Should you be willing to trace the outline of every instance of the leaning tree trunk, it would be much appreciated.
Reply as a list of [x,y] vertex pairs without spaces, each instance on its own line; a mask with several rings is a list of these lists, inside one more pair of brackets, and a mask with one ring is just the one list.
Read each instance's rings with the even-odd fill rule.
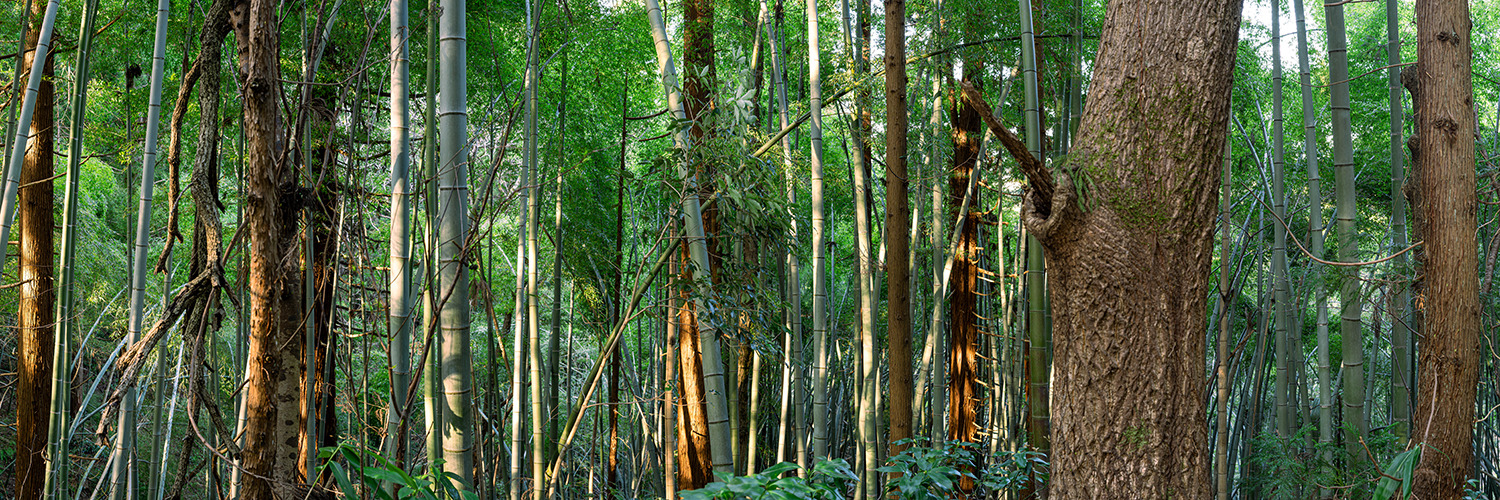
[[1471,438],[1480,359],[1480,304],[1478,296],[1474,132],[1471,73],[1473,52],[1470,17],[1467,1],[1428,1],[1417,4],[1418,62],[1408,84],[1414,95],[1417,122],[1413,154],[1421,202],[1414,205],[1422,222],[1425,251],[1421,262],[1425,276],[1426,300],[1423,345],[1419,355],[1419,393],[1431,399],[1416,402],[1414,438],[1425,442],[1415,477],[1413,494],[1419,498],[1460,498],[1472,468]]
[[[1227,96],[1232,80],[1241,3],[1235,0],[1117,0],[1109,7],[1088,104],[1075,145],[1064,164],[1050,175],[1013,135],[991,122],[1013,155],[1020,157],[1032,189],[1023,201],[1026,225],[1046,245],[1055,343],[1052,495],[1056,498],[1206,498],[1209,494],[1205,401],[1204,328],[1222,156],[1229,110]],[[1143,283],[1169,283],[1173,286],[1141,287]]]

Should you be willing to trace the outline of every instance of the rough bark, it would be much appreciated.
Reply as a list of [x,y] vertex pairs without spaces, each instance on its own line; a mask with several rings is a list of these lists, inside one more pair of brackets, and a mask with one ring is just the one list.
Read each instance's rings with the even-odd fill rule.
[[[54,328],[53,215],[54,115],[55,88],[52,78],[55,58],[49,56],[43,66],[44,76],[37,90],[35,110],[30,125],[31,138],[20,175],[20,188],[18,192],[19,262],[18,358],[16,460],[16,498],[38,498],[42,496],[47,465],[45,458],[51,396],[51,373],[54,345]],[[45,2],[33,1],[32,11],[34,22],[27,35],[27,50],[21,74],[27,74],[33,66]]]
[[1480,311],[1478,291],[1476,223],[1476,183],[1471,71],[1472,61],[1471,25],[1467,1],[1420,1],[1417,5],[1418,63],[1413,74],[1417,124],[1415,140],[1419,154],[1413,154],[1419,199],[1412,204],[1421,223],[1425,250],[1419,260],[1425,276],[1423,343],[1419,356],[1418,399],[1415,403],[1413,439],[1426,443],[1415,476],[1413,493],[1419,498],[1459,498],[1472,468],[1471,440],[1480,357]]
[[1227,132],[1228,102],[1240,13],[1240,1],[1117,0],[1111,3],[1103,28],[1089,100],[1075,145],[1065,164],[1054,169],[1058,181],[1052,200],[1027,195],[1024,211],[1026,225],[1046,246],[1053,314],[1054,362],[1052,494],[1057,498],[1206,498],[1209,494],[1203,331],[1223,147]]
[[911,306],[909,258],[909,241],[904,235],[908,233],[909,209],[906,156],[908,119],[906,105],[907,79],[905,57],[905,0],[885,0],[885,86],[887,111],[886,118],[886,201],[885,230],[888,260],[886,264],[888,271],[888,322],[887,327],[890,403],[889,456],[899,455],[907,446],[897,442],[912,437],[913,392]]
[[[948,179],[949,191],[947,199],[951,218],[964,220],[959,231],[957,250],[952,259],[950,310],[949,392],[948,396],[949,416],[947,439],[970,443],[979,443],[977,416],[978,394],[978,364],[977,283],[979,254],[982,250],[978,240],[978,228],[982,217],[976,207],[981,206],[977,190],[965,206],[964,198],[979,158],[983,136],[981,112],[966,101],[955,101],[952,120],[953,166]],[[967,60],[964,64],[963,83],[977,85],[983,70],[982,60]],[[960,488],[966,492],[974,487],[974,481],[966,476],[960,483]],[[968,214],[956,213],[966,209]]]
[[249,306],[250,337],[246,407],[247,418],[242,464],[248,476],[242,498],[257,500],[271,499],[274,490],[279,496],[295,482],[298,457],[298,355],[301,320],[301,280],[297,259],[291,257],[297,232],[296,213],[300,202],[293,173],[284,160],[283,125],[279,111],[280,92],[279,41],[274,2],[267,0],[241,0],[231,13],[231,23],[235,30],[242,87],[246,145],[246,187],[245,228],[250,237]]
[[[678,294],[681,307],[675,311],[678,336],[678,344],[674,347],[678,349],[678,379],[677,384],[681,391],[677,400],[678,428],[677,450],[678,455],[677,484],[680,491],[699,489],[713,481],[705,390],[696,307],[688,289],[682,288]],[[680,255],[678,283],[691,283],[693,279],[691,272],[692,260],[685,245]]]

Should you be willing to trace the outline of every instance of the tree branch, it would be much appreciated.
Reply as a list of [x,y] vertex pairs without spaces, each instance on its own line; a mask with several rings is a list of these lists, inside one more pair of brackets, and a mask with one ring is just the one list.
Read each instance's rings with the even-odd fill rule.
[[966,102],[977,110],[984,121],[1006,149],[1017,161],[1032,190],[1036,193],[1035,202],[1039,214],[1046,215],[1051,213],[1051,202],[1056,183],[1053,177],[1040,160],[1032,156],[1025,144],[996,118],[991,107],[971,82],[962,82],[963,96]]

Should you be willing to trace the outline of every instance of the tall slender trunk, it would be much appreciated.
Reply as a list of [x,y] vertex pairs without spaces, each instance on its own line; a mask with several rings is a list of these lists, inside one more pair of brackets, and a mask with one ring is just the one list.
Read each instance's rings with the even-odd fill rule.
[[[1034,450],[1045,454],[1050,452],[1051,419],[1049,406],[1050,396],[1050,357],[1048,351],[1050,340],[1050,325],[1047,318],[1047,299],[1046,260],[1041,242],[1029,233],[1026,247],[1027,265],[1025,274],[1028,297],[1027,337],[1028,351],[1027,359],[1028,445]],[[1022,24],[1022,72],[1023,78],[1025,138],[1028,152],[1038,158],[1043,157],[1042,142],[1044,132],[1042,128],[1032,6],[1030,0],[1021,0],[1019,14]],[[1034,474],[1028,487],[1039,498],[1047,498],[1047,485]]]
[[1228,402],[1230,389],[1229,370],[1229,342],[1230,312],[1232,308],[1231,281],[1228,264],[1230,253],[1229,221],[1232,181],[1232,141],[1225,140],[1224,167],[1220,189],[1221,204],[1220,227],[1221,251],[1218,289],[1220,301],[1219,329],[1217,342],[1216,365],[1217,394],[1215,400],[1216,427],[1215,462],[1216,477],[1215,484],[1217,500],[1229,500],[1229,489]]
[[1414,476],[1414,494],[1420,498],[1459,498],[1473,467],[1471,438],[1480,365],[1481,305],[1478,290],[1476,187],[1472,78],[1473,50],[1468,2],[1425,0],[1417,3],[1418,63],[1411,71],[1409,87],[1417,107],[1413,155],[1421,202],[1416,204],[1426,249],[1420,262],[1425,275],[1427,303],[1419,363],[1421,377],[1418,394],[1428,395],[1429,401],[1416,403],[1414,434],[1426,444]]
[[[512,372],[512,431],[510,500],[522,499],[524,439],[524,415],[522,395],[526,382],[522,376],[524,367],[536,363],[533,354],[538,335],[536,329],[538,319],[536,301],[536,214],[537,196],[535,171],[537,166],[537,88],[540,83],[539,53],[540,47],[541,1],[528,4],[528,40],[524,103],[523,178],[525,182],[523,212],[521,224],[524,253],[518,247],[516,295],[517,315],[523,318],[515,322],[516,329],[513,335],[515,367]],[[535,469],[545,457],[540,454],[540,440],[532,444],[532,465]],[[533,471],[532,491],[539,491],[544,478],[541,473]],[[536,366],[529,366],[525,371],[534,385],[539,377]],[[532,399],[533,439],[539,427],[537,423],[536,401]],[[533,388],[532,394],[539,394],[538,389]]]
[[[1322,217],[1321,175],[1318,165],[1318,133],[1311,80],[1305,11],[1301,0],[1292,0],[1297,26],[1299,73],[1301,92],[1304,130],[1303,141],[1304,160],[1307,170],[1307,189],[1310,202],[1308,239],[1311,253],[1316,257],[1322,258],[1324,254],[1323,236],[1326,229]],[[1317,285],[1314,289],[1318,359],[1317,373],[1319,390],[1319,442],[1325,445],[1333,442],[1332,416],[1333,412],[1333,390],[1331,385],[1327,294],[1325,287]],[[1314,275],[1321,275],[1322,266],[1313,263]],[[1320,495],[1324,498],[1331,496],[1332,490],[1323,489]],[[1332,461],[1331,451],[1325,451],[1324,461]]]
[[822,129],[823,125],[820,56],[820,42],[818,34],[818,21],[817,0],[805,0],[807,21],[810,115],[811,119],[809,133],[811,153],[811,210],[813,274],[813,292],[812,309],[814,337],[813,384],[813,446],[811,459],[829,458],[828,379],[827,267],[824,200],[823,144]]
[[[1399,251],[1408,245],[1405,198],[1398,195],[1406,181],[1404,158],[1402,149],[1403,141],[1404,106],[1401,91],[1401,68],[1394,67],[1401,62],[1401,40],[1399,28],[1399,10],[1397,2],[1386,2],[1387,58],[1387,74],[1389,98],[1391,189],[1391,251]],[[1409,439],[1411,430],[1411,398],[1412,378],[1411,353],[1409,284],[1399,280],[1394,286],[1388,308],[1392,316],[1391,343],[1391,356],[1392,360],[1390,410],[1394,433],[1403,441]],[[1408,256],[1404,252],[1393,260],[1392,267],[1397,274],[1408,273]]]
[[[162,85],[162,74],[164,70],[168,14],[170,6],[168,0],[161,0],[158,5],[155,46],[147,118],[147,128],[142,170],[143,176],[139,196],[135,242],[132,251],[132,267],[129,330],[128,337],[132,343],[140,340],[144,313],[144,298],[147,267],[152,191],[157,149],[156,142],[159,126]],[[135,396],[133,391],[126,394],[121,404],[120,423],[112,456],[112,474],[111,497],[116,500],[135,497]]]
[[562,220],[562,198],[564,194],[564,183],[563,168],[567,165],[566,150],[566,122],[568,57],[565,48],[561,55],[561,76],[560,99],[558,106],[558,154],[555,178],[556,188],[554,210],[553,262],[551,327],[549,336],[547,369],[548,373],[547,396],[548,447],[547,462],[551,463],[557,454],[559,421],[567,414],[559,405],[562,302],[562,245],[563,241]]
[[[794,245],[787,245],[784,258],[786,269],[784,278],[786,300],[790,306],[785,319],[787,332],[785,354],[783,361],[783,377],[780,425],[777,446],[777,462],[786,461],[786,452],[794,453],[792,460],[805,468],[808,464],[805,434],[807,418],[804,402],[805,358],[803,354],[802,293],[800,277],[800,257]],[[777,104],[778,126],[783,129],[789,125],[785,49],[778,31],[768,24],[765,29],[772,32],[768,38],[772,44],[773,82]],[[796,206],[797,190],[793,168],[791,134],[786,134],[781,140],[786,195],[789,206]],[[792,242],[800,241],[796,217],[789,217],[789,237]],[[776,3],[776,27],[780,26],[784,16],[783,2]]]
[[472,358],[470,338],[469,279],[466,250],[469,230],[468,175],[466,12],[466,0],[443,0],[440,21],[441,86],[440,103],[441,140],[439,174],[440,193],[438,267],[442,309],[440,322],[442,330],[441,351],[444,403],[443,444],[446,473],[457,475],[467,485],[473,485],[474,420],[472,413]]
[[905,0],[884,0],[885,26],[886,160],[886,196],[885,233],[889,258],[886,263],[888,271],[887,296],[888,317],[887,328],[890,404],[889,456],[897,456],[908,447],[901,441],[912,437],[913,392],[911,307],[908,226],[909,222],[907,153],[907,80],[905,54]]
[[[1273,225],[1274,240],[1272,252],[1273,298],[1277,377],[1276,381],[1277,429],[1278,436],[1284,439],[1291,437],[1293,414],[1289,403],[1294,403],[1288,384],[1289,370],[1294,368],[1291,364],[1291,348],[1300,349],[1300,342],[1293,347],[1289,329],[1290,317],[1290,294],[1287,277],[1286,254],[1286,228],[1279,223]],[[1272,78],[1273,109],[1272,128],[1272,211],[1279,221],[1287,220],[1283,171],[1284,165],[1283,101],[1280,41],[1280,0],[1272,0],[1272,31],[1271,35],[1273,67]]]
[[[30,142],[17,142],[17,151],[24,150],[24,164],[21,168],[18,196],[19,290],[17,323],[19,338],[17,349],[16,440],[16,498],[39,498],[43,495],[48,465],[46,458],[51,410],[55,307],[53,260],[53,201],[55,88],[51,77],[54,72],[54,59],[43,33],[50,39],[52,26],[34,26],[28,33],[25,68],[32,71],[40,64],[44,77],[35,88],[34,109],[29,122]],[[56,4],[48,5],[49,15],[42,16],[43,3],[33,2],[33,23],[46,24],[55,21]]]
[[295,259],[283,258],[295,245],[296,224],[285,224],[300,207],[282,201],[288,186],[294,186],[295,173],[281,159],[283,126],[280,117],[279,35],[273,2],[266,0],[241,0],[243,19],[235,24],[242,80],[245,88],[243,99],[247,140],[247,201],[245,225],[250,237],[250,348],[248,366],[246,439],[243,465],[249,477],[241,498],[261,500],[284,494],[285,485],[294,484],[298,453],[295,445],[298,428],[295,407],[283,408],[282,398],[296,398],[298,383],[293,374],[299,363],[296,340],[300,328],[301,278]]
[[410,344],[412,301],[410,202],[409,172],[411,156],[409,120],[409,37],[407,0],[391,0],[390,26],[391,102],[390,126],[391,134],[391,176],[392,182],[388,285],[390,289],[388,331],[390,338],[391,390],[390,405],[387,411],[386,439],[383,446],[384,453],[401,467],[405,462],[405,438],[401,415],[407,404],[407,387],[410,376]]
[[63,500],[68,498],[69,481],[67,452],[70,434],[64,430],[69,425],[70,363],[71,340],[76,328],[74,306],[74,258],[77,248],[77,218],[79,179],[83,152],[84,126],[86,118],[87,94],[91,71],[90,62],[93,45],[95,19],[98,8],[98,0],[89,0],[85,5],[80,29],[76,77],[72,96],[67,168],[65,172],[65,194],[61,249],[59,260],[61,267],[54,324],[56,328],[51,364],[50,414],[47,437],[47,462],[49,466],[45,474],[43,490],[48,497]]
[[[1326,5],[1329,52],[1330,101],[1332,117],[1336,203],[1336,224],[1339,238],[1338,259],[1343,262],[1356,262],[1359,249],[1355,182],[1346,37],[1342,4],[1332,3]],[[1342,276],[1340,297],[1341,317],[1340,333],[1342,338],[1343,404],[1342,410],[1345,448],[1353,463],[1363,462],[1365,455],[1361,443],[1367,433],[1368,423],[1364,420],[1365,390],[1363,358],[1363,338],[1361,330],[1362,302],[1360,295],[1359,267],[1344,267],[1339,270]]]

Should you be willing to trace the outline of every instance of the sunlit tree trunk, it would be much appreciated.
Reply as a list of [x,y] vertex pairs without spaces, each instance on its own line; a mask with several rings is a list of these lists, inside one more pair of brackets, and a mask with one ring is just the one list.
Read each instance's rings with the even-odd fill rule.
[[242,0],[239,7],[245,16],[234,24],[239,56],[247,140],[247,200],[245,227],[250,239],[250,348],[248,366],[246,439],[242,463],[249,478],[242,492],[242,499],[267,500],[276,495],[292,494],[286,489],[296,481],[298,420],[296,407],[283,404],[284,398],[297,398],[298,382],[294,375],[298,366],[297,337],[300,330],[301,277],[295,260],[282,258],[295,243],[296,225],[284,223],[299,207],[282,204],[284,187],[292,184],[296,173],[281,160],[283,127],[280,117],[279,31],[273,2],[265,0]]
[[1480,304],[1478,289],[1475,146],[1472,75],[1473,55],[1472,24],[1467,1],[1423,0],[1416,5],[1418,61],[1409,79],[1416,106],[1416,124],[1413,154],[1420,202],[1413,205],[1420,214],[1425,250],[1421,263],[1425,279],[1426,313],[1419,362],[1419,393],[1431,399],[1416,404],[1414,437],[1425,443],[1413,481],[1416,498],[1460,498],[1466,487],[1465,481],[1473,471],[1472,440],[1477,384],[1480,373]]
[[[954,99],[952,139],[954,150],[948,181],[949,190],[947,200],[950,217],[962,221],[958,229],[959,243],[953,256],[950,308],[950,346],[948,366],[948,425],[946,440],[979,443],[977,412],[979,393],[978,367],[977,278],[981,247],[978,239],[979,213],[974,208],[980,205],[979,192],[969,192],[970,177],[975,175],[984,133],[982,129],[980,112],[968,103]],[[984,64],[980,59],[966,59],[963,65],[962,83],[979,86]],[[974,489],[974,480],[966,476],[960,480],[960,489],[966,492]]]
[[[711,271],[705,227],[706,218],[700,206],[699,176],[690,171],[688,164],[680,164],[677,171],[684,183],[684,198],[682,202],[687,251],[692,263],[691,274],[696,287],[688,313],[693,319],[693,331],[683,330],[683,344],[691,343],[699,345],[696,355],[702,369],[704,416],[704,426],[694,431],[707,435],[710,461],[715,472],[731,473],[732,459],[729,446],[728,412],[722,360],[720,356],[718,333],[709,318],[707,303],[712,292]],[[680,125],[689,121],[677,88],[677,76],[659,4],[654,0],[648,0],[647,8],[659,69],[667,96],[668,110]],[[676,147],[692,158],[692,138],[685,127],[673,125],[673,134]],[[688,388],[684,387],[684,399],[691,401]],[[685,380],[694,374],[684,373],[681,377]]]

